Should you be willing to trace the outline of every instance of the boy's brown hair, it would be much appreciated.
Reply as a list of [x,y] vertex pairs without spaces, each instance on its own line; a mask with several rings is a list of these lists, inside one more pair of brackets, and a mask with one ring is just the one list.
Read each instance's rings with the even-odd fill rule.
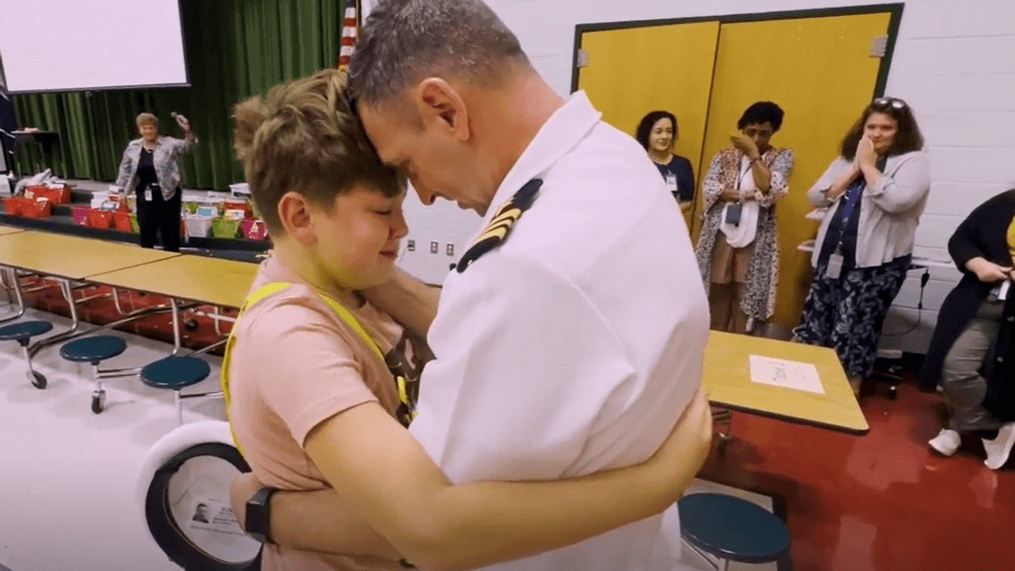
[[254,204],[270,233],[278,235],[285,231],[278,214],[279,201],[288,191],[296,191],[328,210],[336,197],[350,190],[356,184],[364,184],[391,198],[400,194],[405,187],[404,180],[397,172],[382,163],[370,143],[361,124],[350,107],[345,93],[346,81],[345,73],[336,69],[326,69],[308,76],[273,87],[265,98],[255,96],[237,104],[233,109],[234,125],[233,146],[244,170]]

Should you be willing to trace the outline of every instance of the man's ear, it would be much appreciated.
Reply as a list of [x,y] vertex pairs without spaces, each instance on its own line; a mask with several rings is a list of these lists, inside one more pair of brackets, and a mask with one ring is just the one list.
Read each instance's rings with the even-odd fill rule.
[[460,141],[467,141],[471,135],[468,112],[464,101],[460,94],[451,84],[440,78],[427,78],[417,86],[414,97],[417,109],[424,125],[436,123],[444,130]]
[[304,246],[310,246],[317,242],[317,238],[309,203],[306,197],[297,191],[291,190],[282,196],[278,204],[277,210],[281,222],[287,235],[291,236]]

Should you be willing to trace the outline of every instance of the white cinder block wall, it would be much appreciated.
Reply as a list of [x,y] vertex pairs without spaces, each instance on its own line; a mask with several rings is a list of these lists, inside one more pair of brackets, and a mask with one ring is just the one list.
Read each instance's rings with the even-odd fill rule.
[[[912,105],[925,136],[932,159],[933,183],[929,203],[917,234],[917,254],[947,260],[946,242],[961,220],[982,201],[1015,185],[1015,45],[1015,0],[912,0],[905,3],[886,94],[904,98]],[[535,66],[560,94],[570,93],[575,25],[602,22],[770,12],[873,4],[854,0],[628,0],[619,4],[602,0],[486,0],[518,35]],[[912,329],[916,323],[920,273],[913,271],[887,322],[882,346],[924,353],[941,303],[959,276],[956,270],[934,268],[924,296],[924,309],[920,326],[907,335],[892,335]],[[423,229],[445,229],[464,246],[470,232],[477,230],[478,218],[471,215],[448,215],[448,209],[417,213],[418,203],[408,205],[410,222]],[[618,96],[623,96],[623,86],[618,86]],[[439,271],[433,281],[443,279]]]

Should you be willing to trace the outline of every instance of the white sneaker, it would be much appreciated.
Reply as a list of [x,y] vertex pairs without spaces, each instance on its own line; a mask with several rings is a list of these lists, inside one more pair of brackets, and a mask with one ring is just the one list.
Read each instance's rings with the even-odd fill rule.
[[993,470],[998,470],[1007,462],[1013,446],[1015,443],[1015,422],[1010,422],[1003,425],[999,430],[998,436],[993,440],[982,439],[983,444],[987,454],[987,458],[983,463],[989,468]]
[[946,457],[950,457],[955,454],[961,443],[961,439],[958,432],[947,428],[942,428],[938,435],[929,441],[928,444],[939,453]]

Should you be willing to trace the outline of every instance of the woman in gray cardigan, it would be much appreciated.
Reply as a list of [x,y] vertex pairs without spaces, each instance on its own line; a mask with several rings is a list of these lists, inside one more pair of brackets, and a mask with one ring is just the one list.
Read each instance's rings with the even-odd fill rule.
[[135,121],[142,138],[131,141],[125,149],[116,184],[123,187],[127,193],[137,192],[137,215],[139,226],[141,247],[153,248],[160,227],[165,251],[179,251],[182,198],[180,187],[181,179],[179,160],[182,154],[192,149],[198,142],[191,129],[189,121],[181,115],[173,114],[184,134],[183,140],[158,134],[158,120],[152,113],[141,113]]
[[807,197],[813,207],[828,208],[819,229],[812,258],[814,277],[806,299],[801,322],[794,330],[794,340],[835,348],[855,393],[859,395],[861,381],[872,374],[882,325],[891,304],[901,288],[909,268],[917,225],[925,207],[930,187],[930,169],[921,134],[910,108],[900,99],[880,98],[870,104],[842,142],[841,153],[808,192]]

